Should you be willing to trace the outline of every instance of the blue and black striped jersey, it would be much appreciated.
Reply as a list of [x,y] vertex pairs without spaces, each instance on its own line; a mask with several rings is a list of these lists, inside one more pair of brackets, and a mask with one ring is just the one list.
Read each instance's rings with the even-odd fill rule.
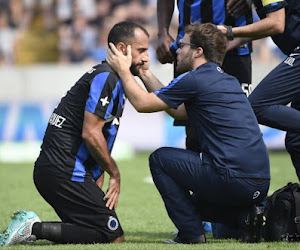
[[[243,26],[249,24],[253,22],[252,13],[246,15],[238,18],[233,17],[227,12],[226,8],[227,0],[177,0],[177,4],[179,12],[179,20],[178,35],[177,39],[183,38],[184,34],[184,27],[189,24],[196,21],[203,23],[214,23],[215,25],[224,24],[230,26],[236,27]],[[252,46],[251,42],[243,45],[234,50],[237,55],[246,55],[250,54],[252,50]]]
[[90,181],[97,179],[101,174],[102,170],[90,154],[85,143],[82,138],[82,129],[85,109],[107,121],[106,122],[102,131],[107,142],[108,149],[111,153],[117,133],[125,102],[125,96],[121,80],[106,62],[96,66],[83,75],[61,100],[59,104],[55,109],[50,118],[41,149],[40,155],[35,164],[35,168],[46,168],[49,173],[78,182]]

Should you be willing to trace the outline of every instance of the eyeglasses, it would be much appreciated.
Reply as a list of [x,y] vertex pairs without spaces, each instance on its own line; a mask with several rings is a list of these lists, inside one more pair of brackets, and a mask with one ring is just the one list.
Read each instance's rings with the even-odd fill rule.
[[178,45],[179,48],[182,49],[183,49],[183,47],[187,45],[193,47],[195,47],[196,49],[197,46],[191,43],[185,43],[181,41],[183,40],[179,40]]

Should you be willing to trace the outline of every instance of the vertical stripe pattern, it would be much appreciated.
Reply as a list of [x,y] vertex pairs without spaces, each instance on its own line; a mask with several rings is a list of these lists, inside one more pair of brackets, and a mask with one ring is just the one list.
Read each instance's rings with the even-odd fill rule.
[[96,76],[93,81],[90,88],[90,92],[89,97],[86,103],[86,110],[90,111],[90,112],[94,113],[99,100],[103,89],[107,79],[109,72],[103,72],[105,73],[101,73]]
[[[216,25],[223,24],[235,27],[237,26],[241,26],[252,23],[252,13],[248,14],[237,19],[228,14],[226,7],[228,0],[178,0],[177,4],[179,12],[179,19],[178,34],[177,39],[182,39],[184,36],[184,27],[189,24],[196,21],[203,23],[213,23]],[[251,53],[252,49],[250,42],[234,50],[238,55],[245,55]]]

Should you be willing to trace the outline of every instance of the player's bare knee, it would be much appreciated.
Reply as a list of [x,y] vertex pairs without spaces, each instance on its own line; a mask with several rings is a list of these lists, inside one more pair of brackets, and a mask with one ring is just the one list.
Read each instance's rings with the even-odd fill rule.
[[122,235],[117,238],[111,241],[110,243],[121,243],[125,241],[125,239],[124,235]]

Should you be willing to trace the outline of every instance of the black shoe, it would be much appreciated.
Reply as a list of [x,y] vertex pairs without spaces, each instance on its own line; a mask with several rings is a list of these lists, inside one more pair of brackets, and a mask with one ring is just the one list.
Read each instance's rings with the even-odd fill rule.
[[265,222],[265,217],[263,216],[263,212],[261,208],[257,206],[253,206],[250,211],[242,227],[241,237],[242,235],[242,241],[246,243],[256,243],[260,241],[261,239],[261,229]]
[[165,241],[166,243],[177,244],[199,244],[206,243],[206,239],[204,234],[202,235],[201,235],[192,239],[186,240],[188,239],[183,239],[177,236],[176,238],[172,239],[168,239]]

